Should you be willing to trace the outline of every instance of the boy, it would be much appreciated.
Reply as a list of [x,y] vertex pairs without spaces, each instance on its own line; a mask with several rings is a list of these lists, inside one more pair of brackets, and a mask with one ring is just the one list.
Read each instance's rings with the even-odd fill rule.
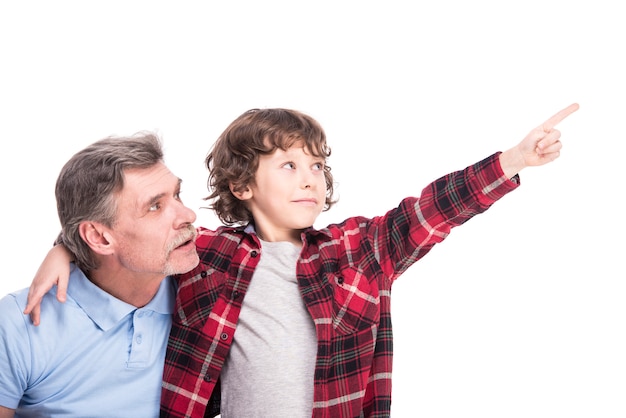
[[214,231],[200,228],[196,242],[201,262],[195,269],[177,278],[179,288],[166,360],[161,405],[162,416],[201,417],[221,412],[223,417],[261,416],[282,417],[388,417],[391,403],[392,336],[390,312],[390,292],[393,281],[449,234],[450,230],[489,208],[494,202],[519,186],[518,172],[527,166],[541,166],[559,157],[561,133],[553,127],[579,107],[574,103],[533,130],[516,146],[507,151],[494,154],[464,170],[449,174],[428,185],[419,197],[409,197],[383,216],[373,218],[355,217],[317,231],[311,227],[320,212],[333,206],[333,179],[326,161],[330,153],[322,127],[311,117],[288,109],[255,109],[242,114],[221,134],[207,158],[211,207],[226,225]]

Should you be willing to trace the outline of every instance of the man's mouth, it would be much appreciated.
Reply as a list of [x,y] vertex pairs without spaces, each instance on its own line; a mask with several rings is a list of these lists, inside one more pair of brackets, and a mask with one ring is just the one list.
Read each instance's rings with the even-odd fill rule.
[[171,245],[172,250],[182,249],[186,249],[191,246],[195,247],[195,243],[196,235],[195,230],[192,231],[188,233],[187,233],[182,236]]
[[187,240],[180,245],[174,248],[177,249],[182,248],[187,246],[191,244],[194,244],[194,240]]

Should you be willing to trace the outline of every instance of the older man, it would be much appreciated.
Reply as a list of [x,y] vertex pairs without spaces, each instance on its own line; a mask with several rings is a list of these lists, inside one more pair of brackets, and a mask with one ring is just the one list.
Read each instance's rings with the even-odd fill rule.
[[28,289],[6,295],[0,302],[0,417],[70,416],[81,417],[158,417],[164,360],[175,297],[175,285],[169,275],[187,272],[199,263],[195,243],[195,213],[180,200],[180,180],[164,165],[162,147],[158,137],[150,133],[141,133],[130,137],[111,137],[96,142],[74,155],[62,169],[56,184],[56,196],[62,231],[60,239],[73,256],[66,303],[56,303],[53,290],[44,296],[41,320],[46,326],[35,327],[23,313],[27,300]]

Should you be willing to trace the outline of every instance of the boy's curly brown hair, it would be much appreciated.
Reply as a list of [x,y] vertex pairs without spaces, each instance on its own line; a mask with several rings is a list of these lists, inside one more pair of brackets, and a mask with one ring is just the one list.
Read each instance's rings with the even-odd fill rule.
[[[242,190],[254,182],[260,156],[270,154],[278,148],[286,150],[298,141],[302,141],[306,150],[316,157],[323,158],[325,163],[332,152],[326,141],[325,133],[320,124],[310,116],[295,110],[278,108],[248,110],[232,122],[220,136],[205,159],[205,164],[209,171],[207,186],[211,195],[203,199],[211,202],[209,207],[214,210],[221,221],[226,225],[243,224],[253,221],[252,214],[244,203],[232,194],[230,184],[236,190]],[[324,164],[324,171],[326,190],[325,212],[336,202],[333,198],[334,190],[334,182],[330,166]]]

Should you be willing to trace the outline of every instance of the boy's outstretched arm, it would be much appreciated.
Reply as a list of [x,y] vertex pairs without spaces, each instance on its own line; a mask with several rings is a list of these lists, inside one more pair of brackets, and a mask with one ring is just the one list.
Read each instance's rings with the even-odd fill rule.
[[57,287],[57,299],[61,302],[65,302],[68,282],[70,273],[70,264],[72,257],[63,244],[59,244],[54,246],[48,253],[39,268],[30,286],[27,300],[27,304],[23,314],[29,314],[34,325],[39,325],[40,321],[40,304],[43,297],[56,283]]
[[561,135],[554,127],[564,119],[579,108],[578,104],[574,103],[558,112],[542,124],[535,128],[516,146],[500,154],[500,163],[505,175],[511,178],[525,167],[534,166],[540,166],[549,163],[559,157],[562,145],[559,139]]
[[[500,164],[505,175],[510,179],[526,167],[544,165],[558,158],[562,145],[560,141],[560,132],[553,128],[561,121],[579,108],[578,104],[574,103],[556,114],[534,129],[516,146],[500,154]],[[57,299],[61,302],[65,301],[70,272],[69,267],[72,257],[63,245],[57,245],[51,249],[38,270],[30,286],[25,314],[30,314],[32,320],[35,325],[39,325],[40,317],[40,302],[44,295],[57,283]]]

